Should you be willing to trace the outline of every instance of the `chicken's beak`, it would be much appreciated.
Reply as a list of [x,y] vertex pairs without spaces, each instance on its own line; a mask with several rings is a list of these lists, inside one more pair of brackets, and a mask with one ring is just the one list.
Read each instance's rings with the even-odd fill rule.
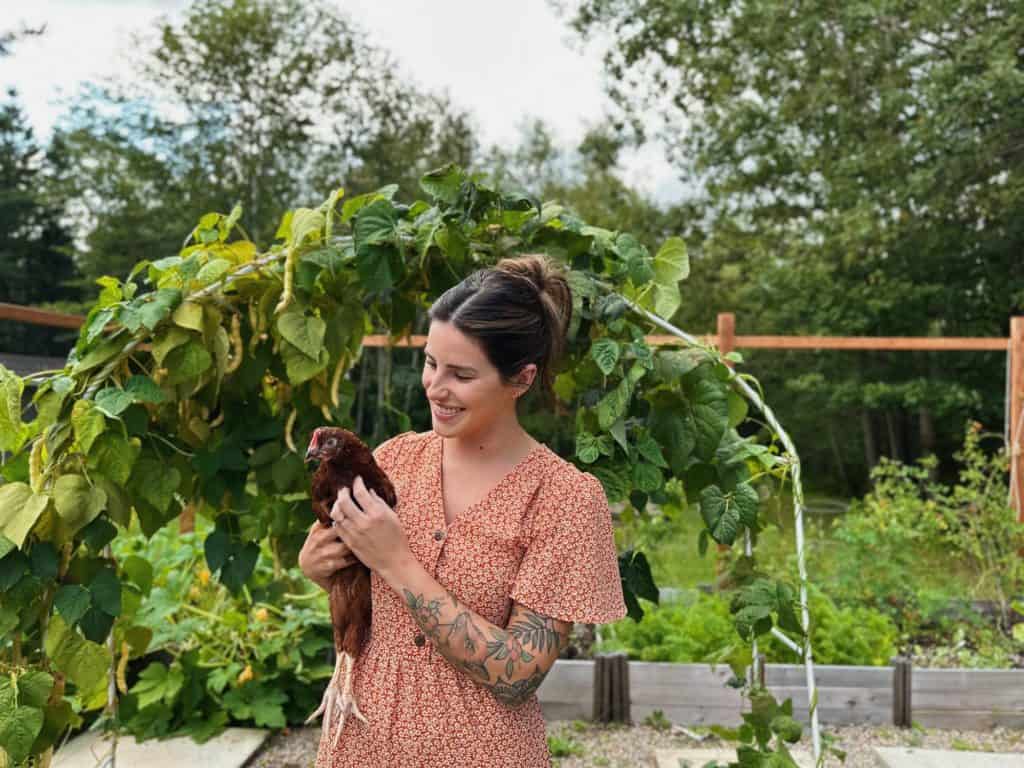
[[319,460],[319,454],[316,448],[312,446],[309,447],[305,455],[304,463],[308,463]]

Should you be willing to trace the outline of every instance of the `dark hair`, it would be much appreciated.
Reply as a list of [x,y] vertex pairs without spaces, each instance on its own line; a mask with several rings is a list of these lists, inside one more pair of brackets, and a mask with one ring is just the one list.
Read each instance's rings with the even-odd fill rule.
[[457,329],[480,343],[488,359],[498,370],[503,381],[507,384],[526,364],[535,363],[538,369],[537,378],[546,397],[553,397],[554,367],[564,351],[566,334],[572,315],[572,296],[566,275],[544,255],[528,254],[522,256],[502,259],[493,267],[478,270],[442,294],[429,310],[429,319],[452,323]]

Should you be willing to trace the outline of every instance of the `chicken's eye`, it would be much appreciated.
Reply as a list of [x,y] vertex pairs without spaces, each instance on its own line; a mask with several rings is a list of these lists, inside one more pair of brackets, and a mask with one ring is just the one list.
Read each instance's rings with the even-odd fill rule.
[[333,447],[336,443],[336,439],[332,437],[327,440],[326,446],[329,447]]

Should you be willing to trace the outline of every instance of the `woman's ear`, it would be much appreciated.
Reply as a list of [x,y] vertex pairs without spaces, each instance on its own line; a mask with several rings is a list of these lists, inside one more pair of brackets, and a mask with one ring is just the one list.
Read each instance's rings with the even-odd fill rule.
[[536,364],[530,363],[523,367],[516,376],[514,382],[514,386],[521,391],[517,392],[517,396],[523,395],[530,389],[537,374],[537,368]]

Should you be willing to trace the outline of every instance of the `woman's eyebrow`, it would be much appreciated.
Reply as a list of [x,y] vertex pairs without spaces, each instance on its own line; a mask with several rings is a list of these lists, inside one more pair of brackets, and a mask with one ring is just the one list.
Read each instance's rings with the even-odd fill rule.
[[[471,366],[458,365],[454,364],[447,364],[449,368],[455,369],[466,372],[477,373],[476,369]],[[424,349],[426,357],[434,359],[433,355]]]

